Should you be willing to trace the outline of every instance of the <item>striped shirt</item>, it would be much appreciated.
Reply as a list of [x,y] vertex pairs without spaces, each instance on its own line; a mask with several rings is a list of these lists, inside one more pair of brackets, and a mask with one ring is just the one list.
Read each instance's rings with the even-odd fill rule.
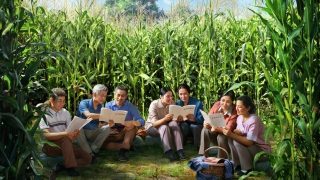
[[57,112],[50,108],[48,108],[46,113],[45,115],[46,121],[43,117],[41,120],[39,124],[39,126],[41,130],[45,129],[49,129],[49,132],[64,132],[67,128],[71,121],[71,116],[69,112],[65,109],[64,108]]

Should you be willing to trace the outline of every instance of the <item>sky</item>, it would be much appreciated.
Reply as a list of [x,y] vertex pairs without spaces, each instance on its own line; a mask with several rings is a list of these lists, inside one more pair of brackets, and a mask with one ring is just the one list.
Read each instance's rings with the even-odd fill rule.
[[[233,4],[230,2],[234,2],[233,7],[233,9],[237,9],[238,13],[242,13],[243,11],[247,11],[248,8],[253,6],[256,0],[183,0],[185,1],[189,1],[190,7],[192,8],[196,8],[198,4],[199,5],[203,7],[203,5],[207,4],[211,1],[215,2],[213,3],[218,3],[218,9],[224,11],[226,7],[230,9],[230,4]],[[58,0],[38,0],[39,5],[40,4],[44,4],[48,7],[54,8],[55,9],[59,9],[64,6],[65,3],[69,4],[76,4],[82,1],[83,3],[83,0],[64,0],[66,1]],[[181,0],[157,0],[156,2],[160,10],[169,11],[171,7]],[[104,4],[105,0],[97,0],[95,1],[99,4]]]

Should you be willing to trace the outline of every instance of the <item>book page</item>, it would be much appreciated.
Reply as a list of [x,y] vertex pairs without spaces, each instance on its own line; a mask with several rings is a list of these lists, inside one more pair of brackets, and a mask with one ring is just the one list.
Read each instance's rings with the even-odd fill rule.
[[109,120],[113,120],[115,124],[116,123],[124,124],[127,113],[127,111],[121,110],[114,111],[110,109],[106,108],[102,108],[101,111],[99,121],[103,121],[108,122]]
[[195,105],[187,105],[182,107],[178,105],[170,105],[169,108],[169,114],[173,114],[173,120],[177,120],[178,116],[181,115],[185,121],[186,119],[187,121],[187,115],[190,114],[194,115]]
[[173,114],[173,120],[177,120],[178,116],[181,115],[182,115],[182,107],[177,105],[169,105],[169,114]]
[[72,132],[78,129],[79,130],[80,130],[87,124],[92,120],[90,119],[83,119],[76,116],[74,116],[73,120],[71,122],[68,126],[66,130],[66,132]]
[[205,112],[201,110],[200,111],[205,121],[209,123],[211,126],[218,127],[224,127],[226,124],[226,122],[225,122],[223,114],[220,113],[210,114],[209,115]]
[[182,107],[183,111],[182,117],[183,115],[184,120],[187,120],[187,115],[191,114],[194,115],[195,105],[187,105]]

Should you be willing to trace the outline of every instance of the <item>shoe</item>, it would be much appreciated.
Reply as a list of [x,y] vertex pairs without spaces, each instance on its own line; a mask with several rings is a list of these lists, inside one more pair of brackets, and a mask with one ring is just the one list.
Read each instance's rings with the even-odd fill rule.
[[121,162],[125,162],[129,160],[129,158],[128,158],[126,153],[127,153],[128,150],[124,149],[120,149],[118,156],[118,160]]
[[252,170],[253,169],[250,169],[246,171],[241,170],[237,172],[237,176],[241,177],[241,176],[249,174]]
[[67,171],[66,169],[68,176],[74,177],[79,176],[80,176],[80,173],[73,168],[67,168]]
[[177,152],[179,159],[180,160],[186,160],[186,159],[183,149],[179,150]]
[[134,145],[131,145],[129,150],[131,151],[135,151],[135,149]]
[[91,163],[92,164],[96,164],[97,162],[97,156],[93,154],[92,156]]
[[59,163],[57,164],[56,165],[53,169],[53,172],[56,174],[60,172],[65,170],[67,168],[63,167],[65,166]]
[[171,162],[176,160],[176,157],[173,151],[171,150],[169,150],[165,152],[166,159],[167,157]]

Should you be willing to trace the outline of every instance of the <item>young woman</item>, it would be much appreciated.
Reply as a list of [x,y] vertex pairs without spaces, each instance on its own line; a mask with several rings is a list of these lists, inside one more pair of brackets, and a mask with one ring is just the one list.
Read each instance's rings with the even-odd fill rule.
[[186,84],[180,84],[178,88],[178,94],[180,99],[176,101],[176,105],[182,106],[191,105],[195,105],[194,115],[192,114],[187,115],[188,120],[180,123],[180,126],[182,130],[183,135],[185,140],[190,133],[193,137],[193,142],[195,147],[199,148],[200,144],[200,137],[201,131],[203,127],[203,118],[201,114],[200,110],[203,110],[203,103],[197,99],[190,96],[191,91],[189,86]]
[[[166,157],[172,161],[176,160],[174,150],[177,150],[178,157],[180,160],[184,160],[185,156],[183,148],[183,136],[181,130],[179,126],[178,121],[173,121],[173,115],[169,113],[169,105],[174,104],[173,98],[173,94],[171,90],[167,88],[161,88],[160,93],[160,99],[154,101],[150,104],[148,118],[145,127],[148,135],[153,136],[160,136],[164,151]],[[176,146],[172,146],[173,143]]]
[[[221,95],[220,101],[216,102],[212,107],[209,113],[210,114],[218,113],[222,113],[224,115],[224,119],[226,123],[226,127],[212,127],[209,123],[205,122],[204,121],[204,126],[201,133],[201,144],[199,149],[199,153],[200,155],[204,154],[204,151],[210,146],[210,142],[223,148],[230,152],[230,149],[228,143],[228,137],[223,134],[223,128],[230,129],[228,130],[232,131],[236,128],[236,123],[237,115],[234,103],[233,104],[234,99],[234,95],[233,91],[230,91],[226,93]],[[221,158],[227,158],[227,156],[224,151],[220,150],[219,149],[218,157]]]
[[253,166],[253,161],[254,157],[258,152],[263,151],[270,152],[271,150],[270,146],[266,143],[263,136],[264,134],[264,125],[261,121],[259,117],[255,113],[255,106],[252,101],[250,97],[246,96],[241,96],[237,99],[236,106],[237,114],[239,115],[237,119],[237,127],[233,132],[229,129],[224,129],[222,133],[230,138],[229,143],[231,150],[231,154],[235,164],[235,168],[242,171],[238,171],[238,175],[246,174],[252,170]]

